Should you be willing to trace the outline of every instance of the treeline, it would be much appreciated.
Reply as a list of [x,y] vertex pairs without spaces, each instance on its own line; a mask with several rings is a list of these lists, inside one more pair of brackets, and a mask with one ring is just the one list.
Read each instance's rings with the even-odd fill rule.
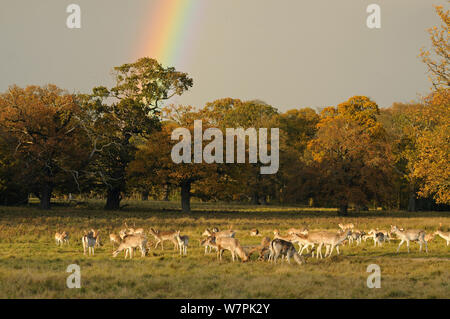
[[[146,58],[114,68],[114,87],[95,87],[91,94],[71,94],[53,85],[20,87],[12,86],[0,96],[0,204],[10,205],[25,203],[30,193],[40,198],[40,208],[49,209],[52,196],[73,193],[89,196],[100,196],[106,199],[105,209],[119,209],[121,200],[133,193],[140,192],[144,200],[149,197],[168,199],[171,194],[179,193],[184,211],[189,211],[192,195],[206,201],[247,201],[255,204],[280,203],[296,203],[338,207],[341,214],[346,214],[349,206],[359,210],[375,207],[403,209],[448,209],[450,202],[450,97],[448,64],[448,36],[437,29],[431,29],[434,53],[447,59],[446,65],[425,50],[421,57],[429,68],[434,87],[431,93],[416,103],[394,103],[390,108],[380,109],[374,101],[365,96],[354,96],[334,107],[328,107],[319,113],[310,108],[295,109],[281,113],[274,107],[258,100],[247,101],[225,98],[208,103],[201,109],[180,105],[161,106],[174,95],[181,95],[194,84],[190,77],[172,67],[164,67],[154,59]],[[178,127],[193,129],[194,120],[202,120],[203,128],[216,127],[225,132],[226,128],[280,128],[279,171],[272,175],[260,175],[261,163],[222,164],[210,163],[175,164],[170,156],[175,141],[171,141],[171,132]],[[449,14],[438,7],[438,13],[444,21],[442,28],[448,32]],[[438,73],[432,68],[439,63]],[[446,47],[440,44],[446,40]]]

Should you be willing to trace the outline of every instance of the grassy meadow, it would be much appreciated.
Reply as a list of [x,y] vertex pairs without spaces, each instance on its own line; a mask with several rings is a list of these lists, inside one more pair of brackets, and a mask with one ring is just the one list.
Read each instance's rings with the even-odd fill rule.
[[[343,218],[337,216],[335,210],[294,207],[193,203],[193,213],[182,214],[176,202],[147,202],[129,201],[124,209],[118,212],[103,211],[99,203],[91,202],[79,207],[57,205],[50,211],[41,211],[34,207],[0,207],[0,298],[450,298],[450,248],[439,236],[429,243],[429,253],[419,253],[417,243],[411,243],[411,254],[407,253],[405,243],[397,255],[398,240],[375,248],[371,239],[359,246],[341,246],[341,255],[319,260],[308,258],[305,265],[281,263],[275,264],[256,260],[256,254],[249,263],[231,262],[230,252],[225,252],[223,261],[218,263],[215,253],[204,254],[204,248],[198,244],[205,227],[233,228],[243,246],[260,244],[261,237],[250,237],[250,229],[258,228],[263,235],[272,237],[275,227],[285,234],[288,228],[306,225],[311,229],[337,230],[339,222],[353,222],[358,229],[365,230],[377,227],[387,230],[392,223],[405,228],[421,228],[433,233],[441,222],[447,231],[450,224],[450,214],[446,212],[419,212],[415,213],[371,211]],[[188,255],[181,258],[170,242],[165,242],[165,250],[152,248],[144,259],[138,251],[133,260],[125,260],[122,252],[117,258],[112,258],[112,248],[108,234],[122,229],[125,221],[130,226],[143,227],[146,231],[151,227],[162,230],[179,230],[190,237]],[[103,246],[95,250],[95,256],[83,256],[81,242],[82,232],[91,228],[98,228]],[[67,268],[71,263],[81,266],[81,289],[66,288]],[[366,270],[369,264],[378,264],[381,269],[381,289],[369,289],[366,285],[368,274]],[[70,234],[70,244],[57,248],[53,233],[64,230]],[[153,244],[155,239],[148,234],[149,241]]]

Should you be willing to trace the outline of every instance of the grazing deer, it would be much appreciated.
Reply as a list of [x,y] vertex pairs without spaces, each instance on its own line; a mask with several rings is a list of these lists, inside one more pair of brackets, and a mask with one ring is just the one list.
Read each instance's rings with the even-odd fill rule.
[[55,233],[55,237],[56,245],[63,245],[63,243],[69,243],[69,238],[68,233],[65,232],[67,231],[63,231],[62,233],[57,232]]
[[166,241],[171,241],[174,245],[174,249],[175,251],[178,247],[178,242],[175,237],[177,232],[175,231],[161,231],[150,228],[150,233],[156,238],[155,250],[160,243],[163,251],[164,250],[163,246],[163,242]]
[[308,252],[308,246],[314,247],[314,244],[307,240],[307,237],[304,230],[301,231],[303,232],[291,232],[291,234],[287,236],[282,237],[277,229],[275,229],[274,232],[274,239],[279,239],[291,242],[292,243],[297,243],[299,246],[300,255],[302,254],[303,250],[307,250]]
[[397,252],[398,253],[401,246],[404,242],[406,242],[408,251],[408,254],[410,252],[409,247],[410,240],[411,241],[417,241],[420,247],[419,251],[422,251],[422,247],[424,243],[425,244],[426,252],[428,253],[427,243],[425,240],[425,236],[426,234],[424,230],[410,229],[412,230],[401,230],[396,226],[391,225],[391,233],[396,234],[401,241],[398,247]]
[[248,252],[249,258],[254,252],[258,252],[258,260],[264,260],[266,254],[269,250],[271,239],[268,237],[264,237],[262,240],[260,245],[253,248]]
[[276,263],[278,257],[281,255],[283,260],[284,255],[289,263],[292,256],[296,262],[300,265],[300,264],[304,263],[304,258],[299,255],[296,251],[292,243],[278,238],[271,240],[269,248],[270,253],[269,258],[270,261]]
[[90,230],[92,231],[86,232],[85,230],[84,235],[82,238],[82,243],[83,247],[84,255],[86,255],[86,248],[88,249],[88,253],[90,256],[92,251],[92,255],[95,255],[95,246],[97,245],[97,241],[98,231]]
[[114,245],[115,243],[120,244],[121,240],[121,238],[117,235],[113,233],[112,232],[109,236],[110,240],[111,243],[112,241],[113,248],[114,250]]
[[434,235],[438,235],[439,236],[445,240],[446,240],[446,243],[448,247],[450,243],[450,232],[445,232],[438,230],[433,233]]
[[119,246],[118,249],[113,252],[113,257],[116,257],[121,251],[125,250],[125,259],[127,258],[128,252],[130,255],[130,259],[132,259],[134,250],[135,248],[139,248],[141,251],[141,257],[145,257],[146,253],[147,239],[145,235],[128,235],[130,236],[126,236]]
[[258,229],[252,229],[250,232],[250,236],[261,236],[261,235]]
[[179,229],[176,233],[175,237],[178,243],[178,244],[180,251],[180,255],[185,254],[183,255],[187,255],[187,250],[189,238],[187,235],[181,236],[180,235],[180,231]]
[[231,253],[233,262],[235,261],[235,257],[237,254],[242,261],[243,262],[247,262],[249,258],[248,256],[241,246],[238,239],[231,237],[219,237],[215,239],[215,240],[218,250],[217,255],[219,260],[222,260],[222,257],[224,250],[229,250]]
[[432,241],[434,240],[432,239],[434,239],[436,235],[435,233],[430,233],[432,234],[426,234],[425,237],[424,236],[426,242],[428,243]]

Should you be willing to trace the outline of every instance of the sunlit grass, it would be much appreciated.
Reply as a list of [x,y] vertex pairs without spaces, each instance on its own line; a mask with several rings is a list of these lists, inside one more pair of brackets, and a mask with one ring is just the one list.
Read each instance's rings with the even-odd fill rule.
[[[249,230],[257,227],[264,236],[272,237],[274,228],[278,228],[283,234],[289,227],[306,225],[311,229],[337,229],[338,222],[353,222],[359,230],[377,227],[388,229],[392,223],[407,228],[422,228],[430,232],[435,230],[441,222],[446,228],[450,223],[449,212],[420,212],[416,213],[371,211],[344,218],[338,217],[335,210],[285,206],[255,206],[239,204],[209,203],[193,203],[193,214],[181,214],[178,202],[149,202],[129,201],[123,211],[116,212],[102,211],[100,201],[90,201],[77,207],[65,207],[56,205],[52,211],[41,211],[34,207],[0,207],[0,298],[450,298],[450,249],[441,238],[436,238],[429,245],[429,254],[419,253],[417,244],[411,242],[411,253],[407,254],[405,245],[396,253],[398,241],[387,243],[382,247],[373,247],[373,242],[369,241],[359,246],[342,246],[341,255],[322,260],[308,258],[306,265],[272,264],[255,260],[255,255],[250,263],[232,263],[229,253],[225,253],[223,262],[219,263],[214,253],[206,255],[198,240],[206,227],[216,226],[222,229],[232,228],[237,231],[237,237],[244,246],[258,244],[262,237],[250,237]],[[106,240],[109,232],[116,232],[123,227],[124,222],[146,229],[153,227],[163,230],[178,229],[191,238],[187,257],[180,257],[170,243],[166,243],[164,251],[152,249],[147,257],[124,260],[122,254],[115,259],[111,258],[112,246]],[[103,246],[97,249],[94,257],[83,256],[80,238],[85,229],[100,228]],[[81,265],[82,289],[70,289],[66,288],[67,266],[73,263]],[[367,289],[367,266],[372,263],[379,264],[382,274],[382,289]],[[55,231],[69,231],[71,243],[67,246],[57,247],[53,238]]]

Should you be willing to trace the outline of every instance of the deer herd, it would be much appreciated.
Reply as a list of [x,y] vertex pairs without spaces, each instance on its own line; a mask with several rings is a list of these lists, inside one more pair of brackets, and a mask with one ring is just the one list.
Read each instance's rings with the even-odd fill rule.
[[[418,242],[420,252],[425,245],[425,250],[428,254],[428,244],[435,236],[439,236],[446,241],[448,247],[450,243],[450,232],[445,232],[441,230],[428,234],[423,230],[417,229],[405,229],[392,225],[389,231],[380,229],[370,229],[368,232],[356,229],[353,223],[347,224],[338,224],[339,231],[310,230],[306,227],[298,228],[291,228],[287,230],[287,235],[282,236],[277,228],[273,232],[273,238],[263,237],[260,245],[254,246],[243,246],[235,236],[237,232],[231,229],[221,231],[217,228],[207,229],[201,234],[203,238],[199,240],[199,245],[205,247],[205,255],[213,250],[217,252],[217,259],[222,261],[222,256],[225,250],[230,251],[233,263],[237,257],[243,262],[249,261],[252,254],[258,253],[258,260],[266,260],[276,263],[278,258],[286,259],[289,264],[291,259],[300,264],[305,263],[304,252],[318,259],[331,256],[336,249],[336,254],[340,254],[340,247],[346,244],[351,245],[356,242],[356,246],[369,239],[373,240],[374,246],[382,247],[384,243],[389,242],[394,239],[400,240],[397,250],[397,254],[405,242],[409,254],[410,250],[410,242]],[[111,233],[109,237],[113,250],[112,256],[115,257],[124,250],[124,257],[132,259],[136,249],[141,250],[141,256],[145,257],[151,245],[143,228],[130,228],[125,222],[125,228],[119,231],[118,235]],[[172,242],[174,249],[179,249],[180,255],[186,255],[190,237],[186,235],[181,235],[180,230],[174,231],[161,231],[150,227],[149,232],[155,239],[154,250],[160,245],[164,251],[164,241]],[[91,229],[82,236],[81,240],[84,254],[94,255],[95,248],[101,245],[100,241],[99,230]],[[69,244],[69,236],[67,232],[55,233],[55,240],[57,245]],[[258,229],[252,229],[249,236],[262,236]],[[323,247],[325,247],[325,255],[321,255]],[[294,246],[298,244],[298,251]],[[438,228],[442,229],[442,223]]]

